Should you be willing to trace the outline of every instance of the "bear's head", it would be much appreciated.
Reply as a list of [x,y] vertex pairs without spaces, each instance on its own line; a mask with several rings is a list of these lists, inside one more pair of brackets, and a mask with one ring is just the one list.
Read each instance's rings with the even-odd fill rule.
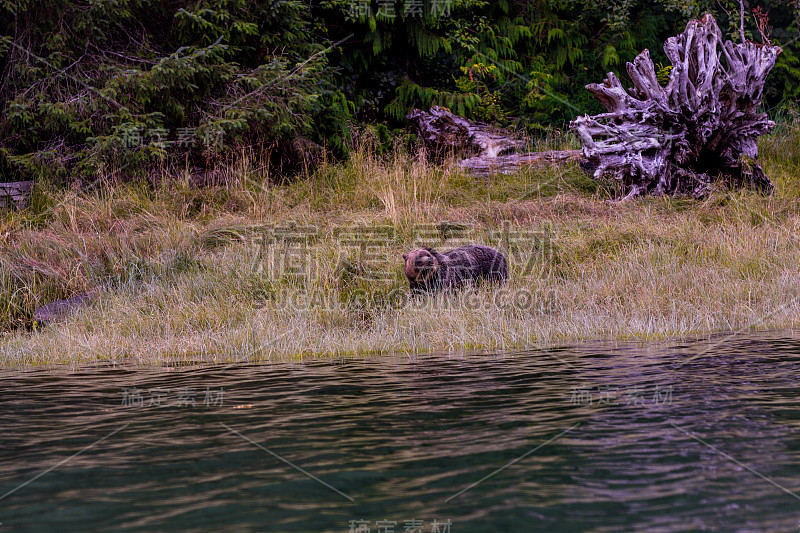
[[419,283],[424,283],[429,281],[439,268],[440,264],[430,249],[422,248],[403,254],[403,258],[405,262],[404,272],[409,281]]

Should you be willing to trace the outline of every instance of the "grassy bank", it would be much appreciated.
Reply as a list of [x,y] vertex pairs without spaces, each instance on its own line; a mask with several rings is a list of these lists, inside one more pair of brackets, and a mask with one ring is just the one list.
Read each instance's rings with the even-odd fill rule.
[[[122,184],[76,193],[38,188],[31,209],[0,218],[0,366],[111,361],[155,364],[169,359],[222,361],[376,352],[516,348],[604,337],[650,340],[752,328],[765,329],[800,325],[800,267],[797,236],[800,229],[800,124],[788,120],[761,142],[762,164],[777,188],[770,198],[746,192],[718,191],[703,202],[655,197],[611,205],[612,186],[589,181],[576,166],[542,169],[484,180],[417,162],[403,154],[377,158],[367,146],[345,164],[325,164],[318,171],[282,186],[269,185],[258,165],[243,154],[224,185],[196,189],[179,170],[166,171],[160,185]],[[400,253],[427,243],[445,249],[467,242],[481,242],[502,248],[509,257],[512,277],[504,289],[486,288],[454,298],[408,300]],[[40,330],[31,322],[35,307],[95,288],[102,288],[96,303],[68,320]],[[563,148],[568,139],[552,138],[546,148]]]

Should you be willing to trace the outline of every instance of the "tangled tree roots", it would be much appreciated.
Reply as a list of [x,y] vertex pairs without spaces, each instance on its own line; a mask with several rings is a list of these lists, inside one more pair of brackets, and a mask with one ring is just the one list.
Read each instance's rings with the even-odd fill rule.
[[757,113],[766,77],[774,65],[780,47],[749,42],[735,44],[730,41],[722,42],[722,34],[714,18],[707,14],[702,19],[691,21],[681,35],[669,38],[663,47],[672,65],[666,89],[659,84],[648,49],[626,66],[634,85],[627,93],[614,73],[609,73],[603,84],[591,84],[586,87],[602,102],[608,112],[600,115],[578,117],[570,125],[581,140],[583,155],[596,166],[594,178],[609,175],[623,183],[627,198],[647,193],[656,194],[684,193],[699,197],[708,193],[713,183],[722,182],[729,186],[748,186],[770,193],[773,185],[757,163],[757,137],[772,130],[774,123],[763,113]]

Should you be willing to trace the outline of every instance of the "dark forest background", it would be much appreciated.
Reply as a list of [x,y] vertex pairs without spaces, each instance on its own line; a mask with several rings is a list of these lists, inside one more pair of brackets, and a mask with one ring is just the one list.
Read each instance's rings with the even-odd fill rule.
[[[613,71],[625,81],[625,64],[647,47],[665,82],[670,68],[661,48],[665,39],[682,31],[687,21],[712,12],[729,39],[738,40],[739,0],[536,0],[532,1],[430,0],[381,1],[215,0],[125,0],[57,1],[0,0],[0,181],[46,179],[59,183],[148,175],[155,168],[211,168],[245,155],[265,160],[277,175],[291,173],[321,154],[346,157],[354,131],[369,127],[381,150],[398,140],[413,145],[413,138],[404,132],[404,117],[411,108],[441,105],[469,118],[500,124],[532,136],[564,127],[575,115],[602,111],[584,87]],[[800,93],[800,0],[745,2],[745,33],[755,43],[768,39],[783,47],[765,93],[765,109],[774,116],[792,108]]]

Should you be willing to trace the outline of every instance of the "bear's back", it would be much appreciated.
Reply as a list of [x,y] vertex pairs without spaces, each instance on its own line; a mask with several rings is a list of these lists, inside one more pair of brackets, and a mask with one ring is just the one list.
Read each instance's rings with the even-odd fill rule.
[[446,286],[458,286],[469,280],[479,281],[483,279],[498,281],[504,281],[508,276],[507,262],[502,253],[491,247],[480,245],[466,245],[441,254],[445,259],[447,273]]

